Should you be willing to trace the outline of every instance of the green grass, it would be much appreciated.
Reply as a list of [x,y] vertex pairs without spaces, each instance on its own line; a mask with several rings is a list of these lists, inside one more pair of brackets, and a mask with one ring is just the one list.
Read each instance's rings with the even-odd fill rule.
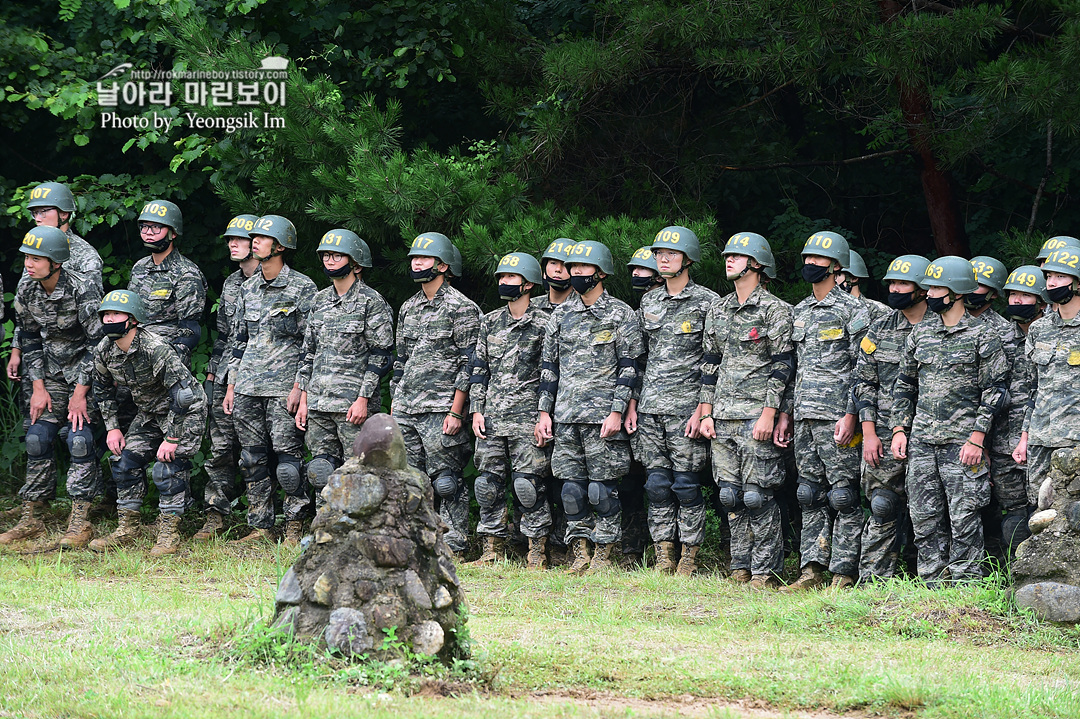
[[994,583],[932,592],[904,580],[843,593],[819,592],[795,597],[757,593],[712,576],[686,581],[642,571],[579,580],[553,571],[534,576],[513,565],[460,571],[468,591],[474,659],[451,668],[410,661],[355,666],[288,642],[267,630],[276,584],[295,556],[279,548],[236,548],[223,543],[187,549],[172,559],[151,559],[146,553],[149,541],[137,550],[97,556],[86,553],[0,554],[0,717],[216,717],[519,717],[783,716],[1080,717],[1080,630],[1044,624],[1010,606],[1006,592]]

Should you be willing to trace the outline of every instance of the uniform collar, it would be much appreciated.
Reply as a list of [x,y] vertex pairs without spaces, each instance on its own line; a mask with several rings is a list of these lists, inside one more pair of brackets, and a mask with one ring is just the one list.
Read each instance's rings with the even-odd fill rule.
[[268,282],[259,267],[259,275],[262,279],[264,285],[276,287],[283,287],[287,286],[289,277],[291,270],[287,264],[283,264],[282,269],[274,279]]

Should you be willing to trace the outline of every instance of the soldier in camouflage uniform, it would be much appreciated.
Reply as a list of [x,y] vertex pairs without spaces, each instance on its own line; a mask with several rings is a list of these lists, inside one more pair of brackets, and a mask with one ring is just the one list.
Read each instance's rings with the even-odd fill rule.
[[1051,251],[1042,266],[1045,276],[1047,297],[1057,308],[1031,324],[1025,342],[1024,352],[1034,365],[1036,387],[1025,418],[1024,431],[1013,458],[1027,463],[1027,492],[1029,505],[1037,505],[1039,488],[1049,472],[1052,454],[1058,448],[1075,446],[1080,440],[1080,414],[1075,410],[1080,404],[1080,287],[1080,248],[1068,246]]
[[862,532],[859,577],[861,582],[892,578],[895,574],[900,554],[901,536],[907,520],[907,500],[905,488],[905,462],[894,457],[884,440],[891,440],[891,413],[894,402],[895,384],[905,343],[912,330],[923,318],[926,312],[925,291],[920,285],[930,261],[918,255],[903,255],[892,261],[883,280],[889,287],[888,297],[891,314],[873,321],[861,343],[853,392],[863,435],[862,491],[870,503],[871,515]]
[[[657,233],[651,246],[651,256],[665,285],[653,292],[644,292],[637,314],[647,345],[647,360],[641,381],[640,398],[631,400],[625,423],[634,436],[634,455],[645,466],[649,532],[656,547],[656,566],[659,571],[690,577],[697,569],[696,556],[703,542],[706,508],[701,488],[702,474],[707,464],[708,443],[701,438],[699,428],[702,409],[699,405],[705,320],[710,307],[720,299],[716,293],[693,282],[688,272],[692,264],[702,259],[698,237],[686,227],[669,226]],[[676,564],[676,541],[681,542],[681,556]]]
[[227,277],[223,284],[217,308],[217,335],[207,369],[207,380],[204,386],[209,405],[210,454],[204,465],[208,478],[204,491],[204,499],[207,506],[205,522],[192,538],[196,541],[209,540],[222,532],[233,501],[243,492],[236,483],[236,471],[239,460],[240,445],[232,416],[224,413],[223,405],[228,383],[229,345],[236,313],[237,301],[242,284],[258,270],[259,261],[252,255],[250,233],[258,219],[257,215],[243,214],[231,219],[224,233],[231,260],[240,264],[239,268]]
[[892,313],[892,309],[887,305],[867,297],[862,292],[862,280],[869,281],[870,277],[869,271],[863,258],[857,251],[849,249],[849,262],[842,270],[842,279],[838,278],[838,284],[840,288],[859,299],[867,305],[870,312],[870,321],[873,322]]
[[[201,446],[207,413],[207,403],[205,393],[169,343],[140,324],[146,319],[142,299],[129,290],[115,290],[104,297],[98,312],[106,336],[94,349],[93,389],[107,432],[107,444],[112,454],[112,471],[118,490],[117,504],[119,525],[111,535],[90,541],[90,549],[97,551],[134,543],[139,526],[140,509],[147,490],[146,467],[153,460],[152,478],[160,496],[157,541],[149,554],[156,556],[176,553],[180,543],[179,526],[188,498],[192,458]],[[127,387],[139,411],[126,431],[120,430],[117,386]]]
[[442,234],[431,232],[416,236],[410,247],[410,276],[422,289],[403,304],[399,311],[393,377],[391,381],[392,412],[403,432],[409,464],[430,476],[439,504],[439,512],[449,529],[445,537],[449,548],[460,556],[467,548],[469,496],[463,475],[469,452],[469,435],[462,428],[469,387],[469,365],[475,351],[480,321],[479,307],[445,280],[455,256],[452,242]]
[[570,281],[570,275],[565,263],[568,258],[568,254],[574,244],[573,240],[565,238],[558,238],[551,243],[540,258],[540,262],[545,293],[534,298],[533,302],[541,309],[550,314],[553,309],[567,300],[573,292]]
[[1004,408],[1009,368],[999,337],[988,324],[967,314],[963,297],[977,289],[975,269],[963,258],[948,255],[932,262],[925,271],[923,285],[927,290],[927,305],[937,316],[927,317],[908,334],[894,390],[892,453],[898,459],[908,458],[906,488],[918,555],[918,574],[926,583],[981,577],[984,543],[980,511],[990,501],[990,478],[984,451],[993,418]]
[[870,322],[867,304],[836,287],[837,275],[849,261],[848,241],[836,233],[824,232],[813,235],[804,243],[802,278],[813,285],[813,293],[794,308],[792,339],[798,356],[794,391],[795,453],[799,476],[797,497],[802,510],[801,577],[787,589],[798,590],[820,586],[824,581],[823,572],[827,567],[833,574],[832,586],[839,588],[852,586],[857,575],[863,517],[859,493],[860,436],[856,434],[857,415],[851,390],[860,344]]
[[139,228],[143,243],[151,252],[150,256],[138,260],[132,268],[127,288],[144,298],[148,320],[147,325],[174,347],[185,365],[190,365],[191,356],[201,337],[200,323],[206,302],[207,284],[204,275],[196,264],[181,254],[175,243],[183,233],[182,211],[174,204],[163,200],[154,200],[145,205],[138,219]]
[[269,466],[269,451],[277,454],[276,479],[284,492],[285,544],[299,543],[303,519],[310,503],[302,466],[304,433],[296,426],[294,416],[302,394],[297,380],[303,345],[316,288],[314,281],[285,264],[284,251],[297,249],[296,229],[288,219],[277,215],[260,216],[250,232],[253,256],[260,261],[260,271],[244,282],[239,295],[231,339],[232,357],[230,361],[228,386],[223,404],[224,413],[233,415],[241,446],[240,471],[246,485],[250,534],[236,541],[249,542],[268,539],[272,537],[275,517]]
[[635,251],[627,263],[627,267],[631,269],[630,285],[632,290],[635,294],[642,295],[665,284],[664,278],[660,276],[656,261],[650,246],[645,246]]
[[714,303],[705,320],[704,359],[700,385],[701,434],[712,440],[713,470],[721,503],[731,526],[731,575],[734,580],[761,589],[778,587],[783,565],[783,538],[780,509],[775,495],[786,480],[782,447],[774,439],[775,421],[793,374],[792,307],[766,291],[761,279],[774,258],[766,238],[754,233],[738,233],[729,238],[724,250],[727,279],[735,283],[735,291]]
[[1060,249],[1076,249],[1080,250],[1080,239],[1069,236],[1055,236],[1048,239],[1041,245],[1040,249],[1035,258],[1035,264],[1041,269],[1047,258],[1053,251]]
[[469,397],[473,431],[477,438],[474,460],[479,473],[473,488],[480,508],[480,521],[476,531],[484,540],[484,550],[477,564],[499,561],[505,558],[504,546],[508,531],[508,514],[505,490],[509,480],[515,498],[522,509],[520,529],[529,542],[527,566],[530,570],[548,567],[547,540],[552,528],[552,516],[547,498],[548,452],[537,444],[533,435],[540,378],[540,353],[549,314],[530,301],[530,290],[542,283],[540,265],[532,256],[522,253],[510,253],[501,259],[495,270],[500,297],[507,305],[481,318],[475,356],[471,364],[471,385]]
[[381,407],[380,381],[390,372],[394,342],[392,310],[383,297],[363,281],[354,268],[369,269],[372,265],[370,248],[357,234],[345,229],[334,229],[324,234],[316,251],[332,285],[316,293],[307,327],[297,381],[302,391],[296,422],[297,427],[306,431],[306,443],[313,457],[306,467],[308,481],[316,493],[316,508],[323,504],[321,493],[331,473],[344,462],[344,457],[351,456],[352,446],[363,422]]
[[[566,538],[573,556],[570,572],[578,574],[610,567],[612,546],[622,538],[621,515],[618,484],[630,467],[629,438],[622,424],[637,377],[636,362],[645,349],[639,323],[630,307],[607,294],[601,282],[614,271],[610,251],[601,243],[588,241],[575,244],[569,262],[572,285],[577,293],[553,312],[545,333],[536,437],[538,442],[556,439],[551,468],[563,479],[562,498],[568,521]],[[597,516],[593,538],[597,549],[590,562],[588,543],[590,504]],[[556,426],[552,432],[552,410]]]
[[53,444],[62,426],[67,425],[66,441],[71,461],[67,477],[67,492],[73,503],[67,529],[59,543],[64,548],[84,548],[93,535],[88,516],[91,500],[101,493],[102,485],[93,431],[101,418],[89,390],[92,367],[90,350],[103,334],[96,312],[102,296],[94,281],[71,272],[62,265],[69,259],[68,237],[59,229],[42,225],[25,234],[20,250],[24,255],[24,267],[29,281],[19,282],[14,303],[23,354],[25,377],[32,383],[33,391],[29,407],[31,424],[26,433],[27,466],[25,483],[19,493],[22,500],[21,520],[0,538],[0,544],[39,537],[46,531],[39,515],[45,503],[55,497],[57,470]]

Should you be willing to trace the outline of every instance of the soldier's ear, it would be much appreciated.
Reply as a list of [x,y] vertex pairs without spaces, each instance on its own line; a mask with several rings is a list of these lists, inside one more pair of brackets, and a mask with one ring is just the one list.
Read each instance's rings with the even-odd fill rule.
[[596,275],[597,275],[601,282],[606,279],[608,275],[597,269]]

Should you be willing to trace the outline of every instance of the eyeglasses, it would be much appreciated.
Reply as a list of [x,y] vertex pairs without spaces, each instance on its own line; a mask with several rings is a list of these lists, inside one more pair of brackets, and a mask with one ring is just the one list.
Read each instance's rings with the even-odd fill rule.
[[145,233],[156,234],[167,228],[168,226],[152,223],[139,223],[139,229],[140,233]]
[[673,260],[679,258],[677,257],[683,253],[673,250],[656,250],[651,254],[657,259]]
[[30,210],[32,217],[36,218],[44,216],[57,208],[49,207],[45,207],[41,208],[33,208]]
[[322,252],[321,254],[324,261],[328,259],[333,262],[338,262],[347,257],[347,255],[342,253],[336,252]]

